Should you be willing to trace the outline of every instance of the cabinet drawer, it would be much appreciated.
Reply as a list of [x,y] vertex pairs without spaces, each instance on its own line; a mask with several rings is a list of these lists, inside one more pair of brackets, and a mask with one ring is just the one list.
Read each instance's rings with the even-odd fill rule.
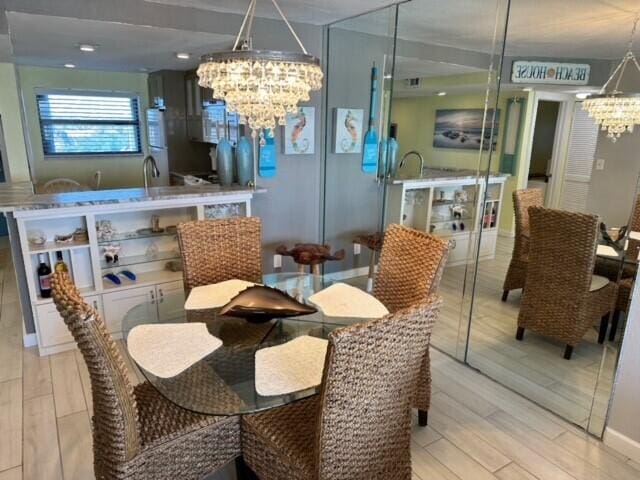
[[[47,303],[36,307],[37,327],[41,347],[49,347],[74,342],[74,339],[64,321],[57,310],[54,303]],[[102,316],[102,301],[100,295],[91,296],[85,297],[85,301],[96,309]]]
[[133,321],[140,320],[140,323],[147,323],[155,321],[157,313],[156,306],[157,295],[154,286],[136,288],[104,294],[103,298],[105,319],[109,332],[114,333],[118,333],[122,332],[122,321],[126,316]]
[[493,232],[483,232],[481,238],[479,252],[480,257],[493,256],[495,253],[497,238],[497,234],[494,230]]
[[469,235],[461,235],[459,236],[453,236],[449,238],[450,246],[448,262],[452,263],[456,263],[465,262],[467,259],[469,244]]

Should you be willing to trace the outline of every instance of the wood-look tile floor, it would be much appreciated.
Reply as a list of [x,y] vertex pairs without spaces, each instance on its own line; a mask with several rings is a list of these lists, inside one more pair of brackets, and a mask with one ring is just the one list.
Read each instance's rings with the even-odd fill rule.
[[[433,403],[427,428],[413,427],[412,450],[414,480],[533,480],[637,480],[640,476],[640,467],[559,418],[434,349],[432,359],[434,382]],[[13,269],[5,261],[0,268],[1,301],[0,316],[0,480],[88,480],[93,479],[90,417],[91,413],[91,395],[87,370],[78,352],[72,351],[40,358],[34,348],[24,349],[21,344],[22,334]],[[140,377],[129,362],[128,369],[133,382],[138,382]],[[214,477],[232,479],[234,474],[227,472]]]
[[[595,327],[589,330],[582,341],[576,348],[572,359],[568,361],[563,358],[564,344],[531,332],[526,332],[523,342],[516,341],[517,319],[522,296],[519,290],[511,292],[506,303],[501,301],[502,286],[511,257],[513,241],[499,236],[496,258],[480,262],[471,326],[468,359],[468,363],[491,377],[576,424],[585,427],[588,420],[602,358],[603,346],[597,343],[597,331]],[[446,268],[440,288],[440,294],[446,299],[443,311],[434,329],[432,343],[435,347],[452,355],[462,358],[469,312],[468,302],[462,302],[462,287],[465,282],[465,266]],[[607,351],[601,378],[595,398],[594,411],[589,430],[596,434],[602,431],[612,384],[620,335],[618,331],[616,342],[606,342]],[[471,284],[469,269],[466,282],[468,298]]]

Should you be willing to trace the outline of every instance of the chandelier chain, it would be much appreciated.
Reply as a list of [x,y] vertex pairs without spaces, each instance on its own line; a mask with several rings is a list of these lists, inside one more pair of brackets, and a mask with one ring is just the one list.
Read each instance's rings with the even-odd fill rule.
[[632,29],[629,40],[627,49],[628,51],[632,51],[633,46],[636,32],[638,24],[640,21],[640,10],[636,15]]
[[[256,8],[257,0],[251,0],[246,12],[232,50],[237,50],[240,45],[241,48],[242,44],[241,41],[244,33],[245,40],[250,43],[250,39],[255,12]],[[305,55],[309,55],[301,40],[286,17],[276,0],[271,0],[271,1],[281,18],[288,28],[290,32]]]

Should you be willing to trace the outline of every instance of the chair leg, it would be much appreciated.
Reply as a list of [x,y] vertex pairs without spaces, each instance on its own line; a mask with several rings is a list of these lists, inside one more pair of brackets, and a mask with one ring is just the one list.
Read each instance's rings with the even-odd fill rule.
[[509,290],[504,290],[502,296],[502,302],[506,302],[509,294]]
[[426,410],[418,410],[418,420],[419,426],[424,427],[428,425],[428,411]]
[[598,342],[599,344],[603,344],[606,337],[607,330],[609,325],[609,313],[601,318],[601,320],[598,337]]
[[237,480],[260,480],[257,476],[246,464],[243,457],[241,456],[236,458],[235,462],[236,472],[236,476]]
[[569,360],[571,359],[574,347],[570,345],[567,345],[565,349],[564,355],[564,359]]
[[621,314],[620,310],[615,310],[612,320],[611,327],[609,334],[608,340],[612,342],[615,341],[615,338],[617,331],[619,323],[620,315]]
[[518,341],[522,341],[524,336],[525,328],[523,327],[518,327],[517,329],[516,338]]

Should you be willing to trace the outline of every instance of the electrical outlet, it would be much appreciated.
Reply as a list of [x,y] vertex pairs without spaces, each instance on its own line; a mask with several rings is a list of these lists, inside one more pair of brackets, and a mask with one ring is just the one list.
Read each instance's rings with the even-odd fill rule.
[[605,166],[605,159],[596,159],[596,164],[595,166],[596,170],[604,170]]
[[354,255],[359,255],[361,252],[361,245],[359,243],[355,243],[353,244],[354,248]]
[[279,254],[275,254],[273,258],[273,265],[274,269],[281,268],[282,266],[282,256]]

